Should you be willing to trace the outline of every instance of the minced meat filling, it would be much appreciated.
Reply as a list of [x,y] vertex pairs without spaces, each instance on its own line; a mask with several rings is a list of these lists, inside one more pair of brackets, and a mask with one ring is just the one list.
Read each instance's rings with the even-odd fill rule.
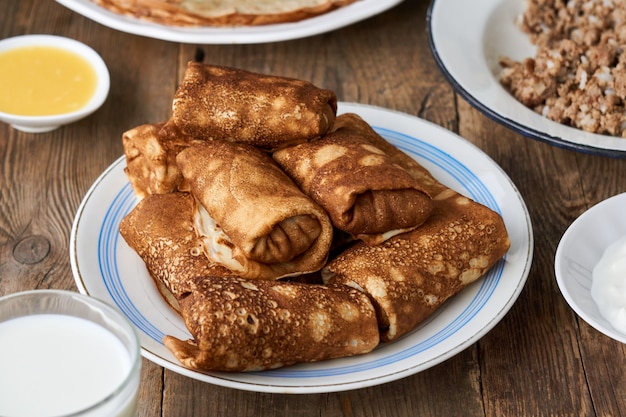
[[626,35],[626,2],[619,0],[526,0],[526,8],[518,22],[521,29],[530,36],[531,42],[537,46],[537,54],[520,62],[504,57],[500,59],[501,67],[500,82],[518,100],[528,107],[554,121],[594,133],[626,137]]

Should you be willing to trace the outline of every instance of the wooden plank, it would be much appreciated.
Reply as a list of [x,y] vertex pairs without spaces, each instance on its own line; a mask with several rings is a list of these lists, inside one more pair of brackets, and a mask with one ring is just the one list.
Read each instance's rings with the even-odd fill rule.
[[255,45],[193,45],[163,41],[127,34],[102,26],[48,0],[6,0],[0,18],[0,36],[5,37],[26,33],[49,33],[72,37],[88,44],[103,56],[111,73],[111,92],[105,105],[90,117],[50,133],[30,135],[0,124],[0,295],[35,288],[75,289],[69,262],[69,235],[74,215],[85,193],[102,171],[122,154],[121,133],[137,125],[167,120],[171,113],[171,101],[188,59],[304,79],[337,92],[340,101],[367,103],[416,115],[460,134],[495,160],[516,184],[528,207],[535,231],[535,258],[528,281],[517,303],[498,325],[477,343],[444,362],[423,372],[378,386],[342,392],[299,395],[259,393],[224,388],[185,377],[144,359],[137,416],[320,416],[498,416],[502,415],[599,416],[626,415],[626,346],[600,334],[575,315],[561,295],[554,279],[554,254],[563,232],[584,210],[610,196],[626,191],[626,161],[576,153],[525,138],[483,116],[455,93],[438,70],[428,48],[425,25],[428,2],[406,1],[386,13],[338,30],[303,39]]

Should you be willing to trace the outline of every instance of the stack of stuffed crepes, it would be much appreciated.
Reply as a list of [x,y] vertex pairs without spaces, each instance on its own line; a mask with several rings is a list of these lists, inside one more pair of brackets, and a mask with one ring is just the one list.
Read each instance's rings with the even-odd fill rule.
[[[335,117],[334,95],[305,83],[281,80],[263,75],[193,64],[176,94],[173,118],[165,124],[143,125],[124,134],[128,163],[127,173],[141,201],[119,226],[123,238],[140,255],[162,294],[181,315],[192,336],[188,341],[166,336],[163,342],[185,366],[204,371],[250,371],[366,353],[382,342],[390,342],[413,330],[445,301],[485,274],[507,251],[510,245],[504,222],[498,213],[461,195],[437,181],[428,170],[380,136],[368,123],[353,113]],[[320,281],[307,280],[316,273]],[[251,101],[252,90],[259,96]],[[261,106],[268,99],[273,105]]]
[[207,276],[238,276],[226,268],[208,259],[204,254],[201,240],[194,231],[194,215],[195,205],[193,197],[189,193],[179,192],[147,195],[120,223],[120,233],[127,243],[135,250],[145,263],[149,273],[160,292],[169,304],[179,311],[178,300],[188,295],[197,278]]

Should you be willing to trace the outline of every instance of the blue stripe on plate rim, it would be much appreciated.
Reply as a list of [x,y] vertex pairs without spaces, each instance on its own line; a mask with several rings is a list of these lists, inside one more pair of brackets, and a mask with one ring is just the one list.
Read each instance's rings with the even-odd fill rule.
[[[115,197],[107,211],[99,234],[98,249],[98,259],[103,280],[107,290],[115,303],[136,327],[161,345],[165,334],[155,326],[136,308],[125,289],[118,269],[117,256],[117,249],[120,237],[118,224],[137,203],[130,183],[126,183]],[[333,376],[365,371],[385,366],[418,354],[442,342],[467,324],[485,305],[499,284],[504,269],[505,261],[500,261],[485,275],[475,296],[462,312],[445,327],[425,340],[408,348],[375,360],[360,362],[356,364],[325,369],[304,369],[284,368],[262,372],[264,377],[294,378],[313,378]],[[463,194],[501,214],[499,206],[490,191],[470,169],[447,153],[426,142],[412,136],[381,127],[374,127],[377,132],[389,140],[402,150],[410,154],[416,155],[444,171],[465,187]]]

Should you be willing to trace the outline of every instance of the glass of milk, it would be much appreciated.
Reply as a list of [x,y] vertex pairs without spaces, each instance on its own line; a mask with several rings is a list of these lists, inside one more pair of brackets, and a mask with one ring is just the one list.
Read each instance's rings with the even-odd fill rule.
[[68,291],[56,290],[33,290],[0,297],[0,417],[20,416],[57,417],[70,416],[93,417],[132,417],[135,412],[141,365],[140,344],[132,324],[117,310],[94,298]]

